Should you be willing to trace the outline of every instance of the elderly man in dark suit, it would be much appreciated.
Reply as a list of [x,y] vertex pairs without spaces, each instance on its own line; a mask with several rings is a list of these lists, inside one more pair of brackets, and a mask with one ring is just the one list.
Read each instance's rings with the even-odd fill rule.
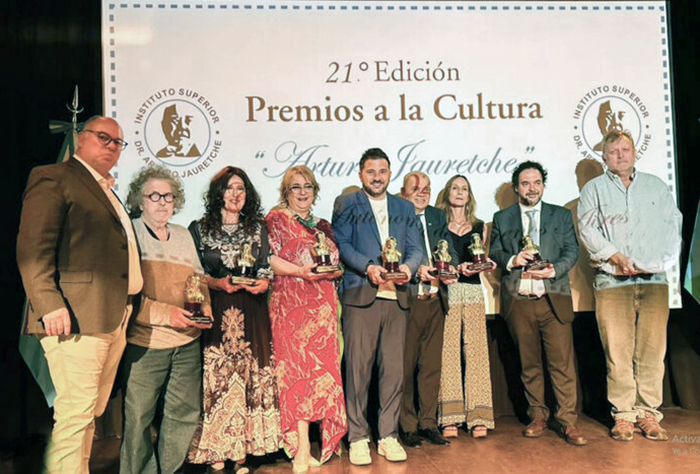
[[87,473],[94,430],[94,421],[105,409],[125,343],[125,330],[132,307],[131,302],[142,286],[138,248],[128,214],[111,188],[114,182],[109,172],[117,162],[124,145],[122,130],[114,119],[95,117],[86,122],[80,134],[75,155],[61,164],[37,167],[30,174],[24,196],[17,246],[17,259],[28,301],[28,316],[23,329],[26,334],[36,334],[41,340],[56,393],[54,408],[55,423],[45,459],[47,472]]
[[[332,223],[345,271],[341,288],[341,296],[346,369],[346,403],[350,449],[350,462],[356,465],[366,465],[372,462],[369,449],[370,429],[367,419],[368,393],[373,364],[376,357],[379,367],[379,392],[380,404],[378,453],[390,461],[404,461],[407,455],[397,440],[401,397],[403,388],[403,359],[406,322],[410,301],[407,284],[420,265],[422,258],[420,227],[413,206],[410,202],[387,193],[391,175],[389,158],[381,149],[373,148],[366,151],[360,160],[360,178],[363,190],[337,197],[334,208]],[[400,257],[398,269],[405,276],[392,280],[387,278],[387,270],[382,263],[382,248],[389,237],[394,237]]]
[[[513,188],[518,197],[518,203],[494,214],[491,238],[491,256],[502,269],[501,314],[506,321],[518,347],[522,365],[522,379],[529,406],[528,413],[532,420],[523,433],[526,437],[539,438],[546,428],[549,412],[544,399],[544,372],[540,344],[544,345],[550,375],[558,407],[555,416],[560,425],[564,439],[571,444],[579,446],[587,444],[587,440],[577,427],[576,396],[576,377],[571,324],[574,317],[568,273],[576,262],[579,250],[570,211],[562,207],[541,202],[547,175],[540,163],[528,161],[519,164],[512,176]],[[528,269],[528,265],[537,259],[534,249],[522,248],[523,236],[529,236],[538,247],[541,258],[551,264],[535,269]]]
[[[407,325],[404,358],[404,389],[400,416],[401,436],[403,444],[409,447],[419,447],[423,439],[435,445],[447,445],[451,444],[440,433],[437,427],[437,410],[441,371],[444,322],[448,307],[447,284],[455,283],[456,279],[437,277],[433,253],[441,240],[448,242],[451,271],[455,271],[453,265],[457,265],[459,257],[451,241],[444,212],[429,205],[431,190],[429,176],[419,171],[413,171],[405,176],[400,196],[413,203],[421,225],[422,251],[423,261],[410,288],[412,302]],[[416,411],[415,392],[417,392],[419,412]]]

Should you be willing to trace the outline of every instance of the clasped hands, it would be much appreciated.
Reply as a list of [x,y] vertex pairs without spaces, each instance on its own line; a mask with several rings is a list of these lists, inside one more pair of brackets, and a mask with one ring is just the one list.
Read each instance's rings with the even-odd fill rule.
[[270,280],[266,278],[257,279],[252,285],[240,284],[233,284],[228,276],[220,278],[211,278],[208,283],[209,288],[226,292],[231,293],[238,291],[242,289],[252,294],[260,294],[266,292],[269,287]]
[[[529,269],[525,268],[523,271],[523,275],[536,280],[541,280],[553,278],[555,275],[555,271],[553,266],[551,263],[546,266],[538,269]],[[527,264],[535,259],[535,256],[529,251],[523,250],[517,254],[513,260],[513,267],[526,267]]]
[[311,281],[330,280],[334,280],[340,278],[344,273],[342,269],[337,270],[333,272],[316,273],[314,270],[319,265],[315,264],[311,264],[298,267],[298,272],[297,276],[306,280]]
[[615,266],[619,275],[631,276],[643,273],[647,273],[645,271],[636,266],[632,259],[624,255],[619,252],[617,252],[608,259],[608,262]]
[[[201,329],[211,329],[213,324],[205,324],[197,323],[189,318],[193,316],[191,312],[173,305],[170,309],[170,322],[169,326],[173,328],[180,328],[195,327]],[[208,317],[213,321],[211,309],[207,307],[202,309],[202,314]]]
[[471,262],[464,262],[458,265],[457,270],[463,275],[468,277],[481,272],[488,273],[492,272],[498,267],[495,261],[488,257],[486,257],[486,261],[492,264],[492,267],[484,270],[476,270],[472,269],[474,264]]
[[[452,278],[438,275],[438,271],[435,267],[423,265],[421,265],[417,272],[417,276],[421,281],[426,282],[434,281],[439,279],[443,284],[449,285],[457,282],[458,278],[453,276]],[[457,274],[457,269],[450,265],[448,270],[452,273]]]
[[405,278],[388,280],[383,276],[388,272],[383,266],[372,264],[367,267],[366,272],[367,276],[372,283],[376,285],[379,285],[391,282],[397,285],[404,285],[410,281],[412,273],[407,264],[403,264],[398,267],[399,271],[404,273],[406,276]]

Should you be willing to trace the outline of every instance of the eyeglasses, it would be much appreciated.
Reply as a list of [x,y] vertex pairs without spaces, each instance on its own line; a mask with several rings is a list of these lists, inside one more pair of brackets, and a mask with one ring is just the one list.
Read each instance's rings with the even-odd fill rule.
[[152,202],[157,203],[161,200],[161,197],[166,203],[170,203],[173,202],[175,195],[172,193],[161,194],[157,192],[153,192],[153,193],[144,196],[151,200]]
[[119,138],[113,138],[108,134],[104,132],[100,131],[96,131],[88,129],[84,129],[83,132],[89,132],[95,134],[100,142],[107,148],[112,142],[116,145],[118,149],[123,150],[129,144],[123,140]]
[[302,190],[302,189],[307,192],[312,193],[313,193],[315,189],[315,185],[308,183],[310,184],[305,184],[302,188],[302,186],[296,184],[290,187],[289,190],[294,194],[300,194]]

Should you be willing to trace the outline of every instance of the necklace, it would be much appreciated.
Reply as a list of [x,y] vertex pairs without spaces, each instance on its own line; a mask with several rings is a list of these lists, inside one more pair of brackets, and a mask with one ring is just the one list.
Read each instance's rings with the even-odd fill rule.
[[317,223],[313,214],[310,214],[308,218],[306,219],[305,219],[297,213],[294,213],[296,218],[300,224],[301,223],[304,226],[308,228],[316,228],[317,224]]

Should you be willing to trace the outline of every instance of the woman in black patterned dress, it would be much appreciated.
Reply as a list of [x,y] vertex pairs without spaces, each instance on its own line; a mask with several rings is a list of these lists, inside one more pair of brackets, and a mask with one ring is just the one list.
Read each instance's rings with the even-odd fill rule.
[[[213,329],[203,336],[203,417],[189,453],[189,461],[195,463],[207,463],[213,471],[223,470],[226,459],[236,461],[237,472],[241,470],[247,454],[262,455],[278,451],[281,439],[280,420],[267,298],[268,287],[273,274],[269,267],[269,244],[258,194],[243,169],[229,166],[220,171],[212,180],[206,198],[205,216],[188,227],[195,241],[210,290],[214,322]],[[246,243],[252,248],[255,257],[254,276],[255,282],[251,284],[233,284],[230,278]]]

